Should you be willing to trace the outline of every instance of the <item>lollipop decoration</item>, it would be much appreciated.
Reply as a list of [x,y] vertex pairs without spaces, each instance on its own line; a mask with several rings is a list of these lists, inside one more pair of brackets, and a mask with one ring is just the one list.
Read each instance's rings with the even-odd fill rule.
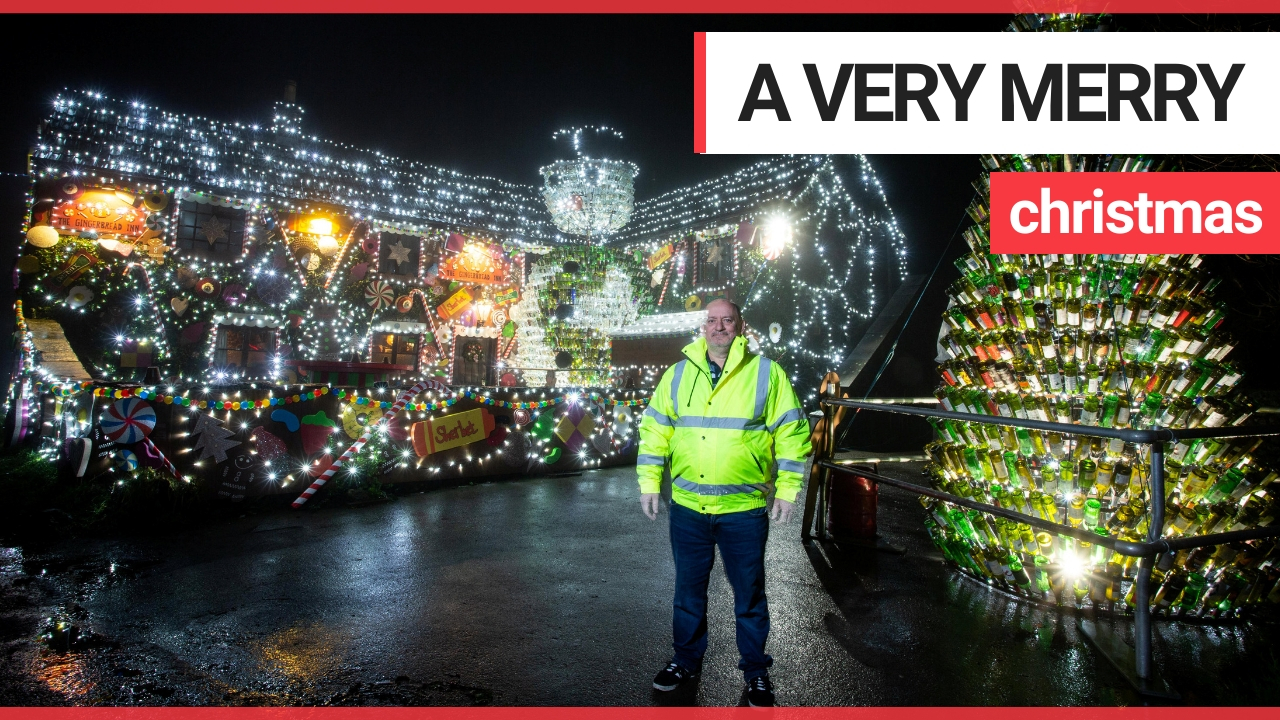
[[155,427],[156,417],[154,409],[145,401],[132,397],[119,400],[108,408],[100,422],[100,428],[108,439],[123,445],[141,443],[149,455],[157,459],[173,476],[182,479],[177,469],[148,437]]
[[390,284],[380,280],[375,280],[368,285],[365,290],[365,294],[366,302],[376,311],[392,305],[395,300],[395,295],[394,290]]
[[108,439],[120,444],[132,444],[142,441],[154,429],[156,422],[155,412],[147,402],[136,398],[125,398],[113,403],[107,410],[100,422],[100,427]]

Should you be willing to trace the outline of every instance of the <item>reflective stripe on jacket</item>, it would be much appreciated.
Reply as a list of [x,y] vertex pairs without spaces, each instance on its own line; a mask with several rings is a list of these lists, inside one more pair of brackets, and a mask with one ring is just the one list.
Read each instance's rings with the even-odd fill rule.
[[765,506],[775,461],[777,470],[776,497],[793,502],[802,486],[805,459],[811,452],[808,421],[785,372],[777,363],[747,351],[745,337],[735,338],[719,381],[712,389],[704,338],[683,348],[686,358],[665,371],[644,414],[639,430],[640,440],[637,468],[641,493],[659,493],[665,464],[670,464],[673,501],[701,513],[718,514],[748,510]]

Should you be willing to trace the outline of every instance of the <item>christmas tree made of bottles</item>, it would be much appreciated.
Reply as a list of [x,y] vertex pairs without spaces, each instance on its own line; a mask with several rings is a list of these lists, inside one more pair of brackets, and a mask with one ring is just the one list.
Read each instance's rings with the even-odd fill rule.
[[[974,183],[979,195],[968,209],[974,223],[964,234],[971,251],[956,262],[962,276],[949,287],[950,303],[944,314],[942,381],[935,394],[946,410],[1115,428],[1190,428],[1240,425],[1253,410],[1237,391],[1241,373],[1226,357],[1236,342],[1222,326],[1228,309],[1212,297],[1219,280],[1209,276],[1197,255],[991,255],[988,241],[989,174]],[[1126,540],[1145,541],[1150,521],[1150,449],[1125,442],[945,420],[935,423],[938,439],[927,446],[929,482],[938,490]],[[1036,601],[1121,614],[1132,612],[1138,561],[1102,547],[924,497],[929,532],[946,557],[971,576]],[[1164,536],[1194,536],[1270,525],[1279,511],[1277,473],[1259,464],[1260,437],[1178,442],[1166,448]],[[1280,557],[1275,539],[1263,539],[1158,555],[1152,577],[1152,606],[1157,614],[1214,619],[1235,617],[1248,607],[1280,602]],[[1165,169],[1165,161],[1147,156],[984,156],[988,171],[1152,171]]]

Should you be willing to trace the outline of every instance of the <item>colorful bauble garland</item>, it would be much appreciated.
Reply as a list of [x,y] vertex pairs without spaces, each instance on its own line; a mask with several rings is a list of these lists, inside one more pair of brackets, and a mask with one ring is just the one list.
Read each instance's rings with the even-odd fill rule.
[[329,387],[321,387],[314,390],[296,394],[257,400],[221,401],[195,400],[189,397],[165,394],[140,388],[124,388],[120,389],[98,388],[94,389],[94,396],[118,399],[135,397],[161,404],[202,409],[225,410],[244,410],[263,409],[275,406],[292,404],[313,400],[330,392]]

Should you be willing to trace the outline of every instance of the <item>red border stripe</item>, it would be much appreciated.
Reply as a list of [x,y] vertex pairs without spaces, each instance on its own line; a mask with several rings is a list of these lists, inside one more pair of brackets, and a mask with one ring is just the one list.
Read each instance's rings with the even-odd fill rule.
[[194,0],[139,0],[127,3],[104,3],[100,0],[63,0],[53,5],[44,0],[0,0],[0,12],[13,13],[245,13],[588,13],[788,13],[869,13],[1001,13],[1275,13],[1276,0],[898,0],[890,4],[879,0],[795,0],[783,3],[776,0],[628,0],[602,5],[596,0],[221,0],[215,5]]
[[706,153],[706,32],[694,32],[694,152],[699,154]]
[[[813,708],[785,707],[762,709],[721,707],[713,708],[611,707],[592,708],[574,707],[475,707],[406,708],[402,707],[284,707],[270,708],[83,707],[77,708],[0,708],[0,720],[212,720],[420,720],[937,720],[940,716],[953,720],[1024,720],[1030,716],[1043,720],[1203,720],[1207,709],[1198,707],[1038,707],[1034,708],[996,707],[913,707]],[[1276,716],[1276,708],[1233,707],[1228,710],[1234,720],[1270,720]]]

